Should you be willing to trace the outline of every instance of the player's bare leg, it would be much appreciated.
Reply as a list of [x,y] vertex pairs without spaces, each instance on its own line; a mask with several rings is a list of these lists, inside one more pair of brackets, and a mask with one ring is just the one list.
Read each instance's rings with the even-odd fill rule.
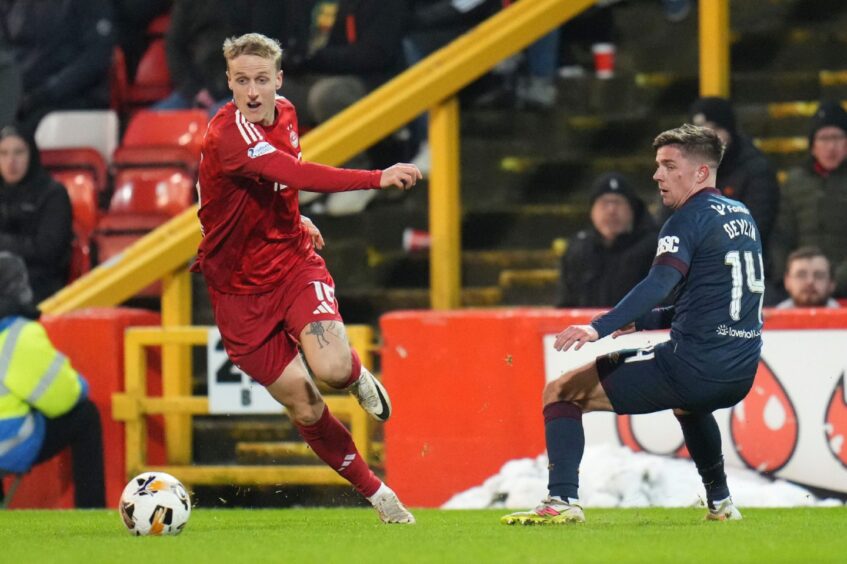
[[590,411],[612,411],[612,406],[601,385],[595,362],[591,362],[577,369],[566,373],[546,385],[543,393],[545,433],[549,462],[549,496],[533,509],[509,514],[501,518],[501,523],[510,525],[559,524],[581,523],[585,521],[583,510],[578,499],[578,469],[584,449],[584,433],[581,419],[582,413]]
[[370,500],[383,522],[410,524],[415,522],[413,515],[406,509],[391,489],[373,474],[356,447],[349,432],[330,412],[298,354],[289,364],[278,379],[267,388],[271,395],[285,407],[302,437],[323,461],[351,483],[360,493]]
[[358,401],[365,411],[378,421],[387,421],[391,412],[391,404],[387,391],[377,379],[362,365],[357,353],[351,349],[343,322],[328,320],[309,323],[301,332],[300,344],[309,367],[318,380],[333,388],[348,390]]

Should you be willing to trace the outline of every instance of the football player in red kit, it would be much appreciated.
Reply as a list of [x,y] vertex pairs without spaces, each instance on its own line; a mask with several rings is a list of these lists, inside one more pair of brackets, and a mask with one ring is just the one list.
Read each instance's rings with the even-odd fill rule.
[[361,363],[357,353],[350,348],[336,299],[334,282],[321,258],[315,251],[323,242],[314,226],[299,214],[298,190],[329,192],[389,188],[410,189],[422,175],[414,165],[400,163],[383,170],[347,170],[302,161],[295,107],[276,92],[282,87],[281,50],[277,41],[254,32],[226,40],[223,47],[232,99],[211,120],[203,143],[198,182],[199,214],[203,235],[194,269],[203,273],[207,283],[214,315],[229,357],[243,371],[266,388],[285,407],[301,435],[319,457],[346,479],[374,505],[384,523],[415,523],[414,517],[401,503],[394,492],[373,473],[359,454],[349,432],[329,411],[298,352],[298,347],[315,378],[332,388],[349,390],[368,413],[381,422],[389,418],[391,407],[386,390]]

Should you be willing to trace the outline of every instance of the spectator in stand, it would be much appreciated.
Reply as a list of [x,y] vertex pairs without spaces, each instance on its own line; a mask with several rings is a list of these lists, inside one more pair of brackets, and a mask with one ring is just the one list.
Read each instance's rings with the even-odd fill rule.
[[176,0],[171,13],[171,19],[166,36],[167,61],[174,88],[173,94],[153,105],[153,109],[168,110],[199,108],[208,110],[210,117],[232,97],[227,86],[226,65],[222,59],[220,46],[227,37],[253,31],[284,37],[291,34],[284,29],[295,16],[290,8],[299,3],[288,0],[255,0],[247,4],[220,0]]
[[148,46],[148,28],[151,22],[159,16],[167,13],[172,8],[173,0],[112,0],[114,7],[116,34],[116,42],[124,52],[128,76],[133,77],[140,60]]
[[34,132],[40,119],[51,110],[108,108],[110,103],[109,74],[114,43],[111,0],[1,0],[0,5],[0,37],[11,49],[18,64],[22,79],[22,97],[18,115],[19,122],[26,131]]
[[21,79],[19,70],[15,60],[13,51],[0,38],[0,97],[4,101],[0,109],[0,128],[13,123],[16,119],[21,96]]
[[[560,30],[557,28],[528,47],[521,56],[511,57],[496,67],[494,71],[465,91],[478,91],[482,87],[485,92],[478,94],[474,103],[480,106],[508,106],[523,110],[549,111],[556,104],[557,92],[555,81],[558,67]],[[409,30],[403,40],[403,47],[407,65],[412,66],[451,42],[510,3],[506,0],[413,0]],[[423,114],[411,124],[414,143],[418,145],[418,153],[412,160],[426,175],[430,166],[430,150],[427,138],[428,119],[427,114]],[[497,86],[491,88],[492,77]]]
[[768,158],[752,143],[751,139],[738,131],[735,113],[729,100],[718,97],[704,97],[695,101],[690,108],[691,123],[698,125],[708,127],[714,130],[726,145],[726,150],[719,167],[715,186],[724,196],[741,201],[747,206],[760,231],[763,247],[766,249],[778,213],[780,193],[778,181],[774,170]]
[[6,126],[0,132],[0,251],[7,251],[22,257],[26,264],[37,304],[66,285],[73,238],[71,202],[66,189],[52,178],[46,170],[41,166],[39,152],[32,137],[24,133],[17,126]]
[[812,119],[809,135],[810,159],[803,165],[791,169],[782,187],[780,210],[771,243],[774,272],[787,272],[786,261],[790,251],[805,246],[817,246],[832,263],[835,274],[835,297],[847,297],[847,190],[847,114],[837,101],[822,102]]
[[818,248],[809,246],[795,250],[789,255],[787,261],[787,269],[784,276],[784,286],[790,297],[775,306],[782,309],[787,308],[821,307],[834,308],[840,307],[838,302],[832,298],[835,287],[834,274],[832,265],[825,255]]
[[592,187],[590,212],[592,227],[579,232],[569,240],[566,252],[562,258],[559,288],[556,305],[560,307],[608,307],[617,303],[649,272],[656,250],[657,229],[650,214],[646,212],[643,201],[636,195],[628,180],[620,173],[612,172],[600,176]]
[[0,404],[0,469],[5,472],[25,473],[33,466],[50,459],[70,445],[72,456],[72,469],[75,488],[75,503],[78,508],[105,508],[105,492],[101,422],[97,407],[88,397],[88,384],[51,342],[43,326],[38,321],[40,313],[33,304],[25,266],[20,258],[8,252],[0,252],[0,346],[3,352],[0,372],[3,394]]
[[[281,93],[298,108],[298,120],[307,128],[320,124],[367,95],[371,91],[403,70],[405,65],[401,43],[408,15],[407,0],[384,2],[380,0],[312,0],[299,3],[300,11],[285,44],[282,65],[285,75]],[[323,211],[331,215],[344,215],[362,212],[376,194],[375,190],[326,195],[326,204],[316,202],[312,209],[316,212]],[[377,159],[375,147],[369,154],[361,153],[344,165],[353,168],[369,168],[383,165]],[[321,196],[303,195],[301,205],[312,202]]]

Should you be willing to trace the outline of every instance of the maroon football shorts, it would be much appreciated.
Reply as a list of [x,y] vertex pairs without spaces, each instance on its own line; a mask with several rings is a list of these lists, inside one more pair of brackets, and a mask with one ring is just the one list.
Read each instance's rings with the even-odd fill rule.
[[259,294],[231,294],[218,292],[210,287],[209,293],[215,319],[229,358],[249,376],[264,386],[268,386],[277,380],[283,371],[297,354],[300,333],[309,323],[330,320],[342,322],[335,296],[334,281],[323,264],[317,265],[306,265],[287,276],[280,286],[271,291]]

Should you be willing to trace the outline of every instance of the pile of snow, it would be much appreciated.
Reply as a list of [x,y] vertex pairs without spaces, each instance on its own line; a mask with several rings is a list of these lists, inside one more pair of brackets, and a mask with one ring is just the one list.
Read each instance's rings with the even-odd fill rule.
[[[643,453],[634,453],[626,447],[609,445],[587,446],[580,469],[580,501],[587,507],[691,507],[703,505],[704,489],[693,462]],[[547,495],[547,457],[545,453],[535,459],[520,459],[507,462],[498,474],[488,479],[481,485],[455,495],[442,507],[446,509],[519,508],[532,508]],[[833,499],[820,500],[806,489],[782,480],[770,480],[752,471],[726,467],[728,481],[734,502],[741,507],[783,507],[821,505],[841,505],[840,501]]]

